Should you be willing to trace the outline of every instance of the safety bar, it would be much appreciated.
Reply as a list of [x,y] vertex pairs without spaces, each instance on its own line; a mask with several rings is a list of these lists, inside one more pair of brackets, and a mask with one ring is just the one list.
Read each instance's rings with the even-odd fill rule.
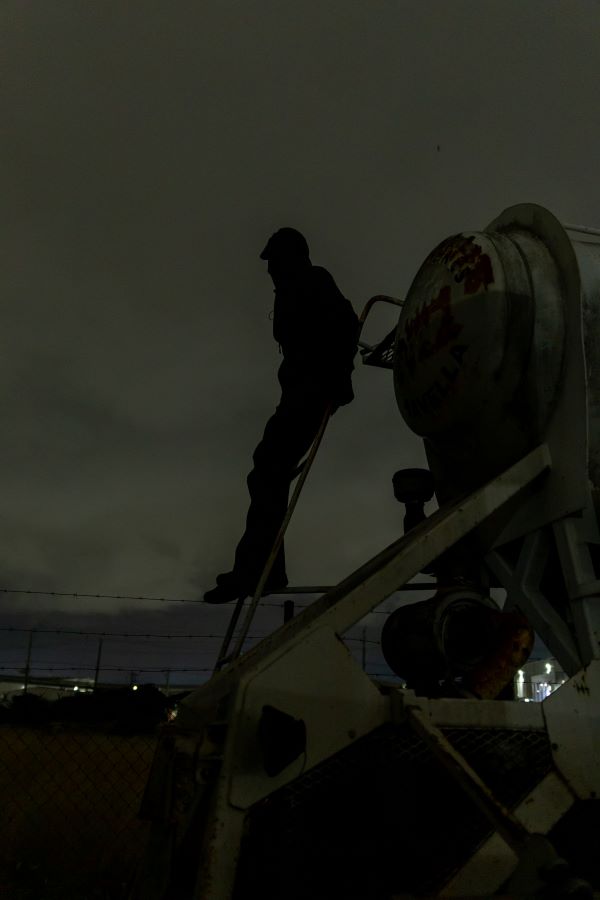
[[386,295],[373,295],[366,303],[359,318],[360,329],[359,334],[364,324],[374,305],[379,302],[383,302],[402,307],[406,301]]

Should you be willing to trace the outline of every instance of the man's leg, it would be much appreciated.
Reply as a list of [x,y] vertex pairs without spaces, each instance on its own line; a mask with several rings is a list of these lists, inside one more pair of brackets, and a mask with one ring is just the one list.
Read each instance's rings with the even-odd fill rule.
[[[237,547],[233,571],[217,578],[219,587],[205,595],[206,602],[227,602],[242,593],[249,595],[254,591],[287,510],[291,477],[298,464],[310,448],[320,427],[327,405],[326,399],[317,395],[304,396],[295,392],[283,390],[280,405],[268,422],[262,439],[253,455],[254,467],[248,477],[248,486],[251,500],[246,522],[246,529]],[[267,584],[278,587],[287,585],[284,550],[282,545]]]

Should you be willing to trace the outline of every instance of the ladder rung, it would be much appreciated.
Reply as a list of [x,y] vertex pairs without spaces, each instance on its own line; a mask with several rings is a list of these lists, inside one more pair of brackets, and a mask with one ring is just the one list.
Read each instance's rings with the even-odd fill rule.
[[[444,585],[439,584],[435,581],[430,582],[418,582],[405,584],[396,589],[399,592],[422,591],[428,591],[449,590],[461,587],[460,583]],[[321,594],[326,593],[333,589],[333,586],[320,586],[289,586],[267,594],[264,596],[274,596],[286,594]]]

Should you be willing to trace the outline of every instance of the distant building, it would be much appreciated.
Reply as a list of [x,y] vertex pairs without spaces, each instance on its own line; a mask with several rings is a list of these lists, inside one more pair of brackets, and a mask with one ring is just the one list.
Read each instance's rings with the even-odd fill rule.
[[520,700],[538,702],[542,701],[568,679],[567,675],[560,667],[556,659],[550,657],[545,659],[534,660],[527,663],[518,671],[514,681],[516,698]]

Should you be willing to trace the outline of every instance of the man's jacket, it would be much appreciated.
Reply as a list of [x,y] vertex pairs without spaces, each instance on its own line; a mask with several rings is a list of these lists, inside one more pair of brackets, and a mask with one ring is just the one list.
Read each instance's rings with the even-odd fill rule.
[[358,330],[358,319],[350,303],[340,291],[330,273],[319,266],[309,266],[293,283],[276,287],[273,326],[273,336],[280,346],[284,359],[278,374],[282,388],[305,389],[307,393],[327,395],[335,405],[345,405],[353,399],[351,376],[354,367],[353,360],[357,350]]

